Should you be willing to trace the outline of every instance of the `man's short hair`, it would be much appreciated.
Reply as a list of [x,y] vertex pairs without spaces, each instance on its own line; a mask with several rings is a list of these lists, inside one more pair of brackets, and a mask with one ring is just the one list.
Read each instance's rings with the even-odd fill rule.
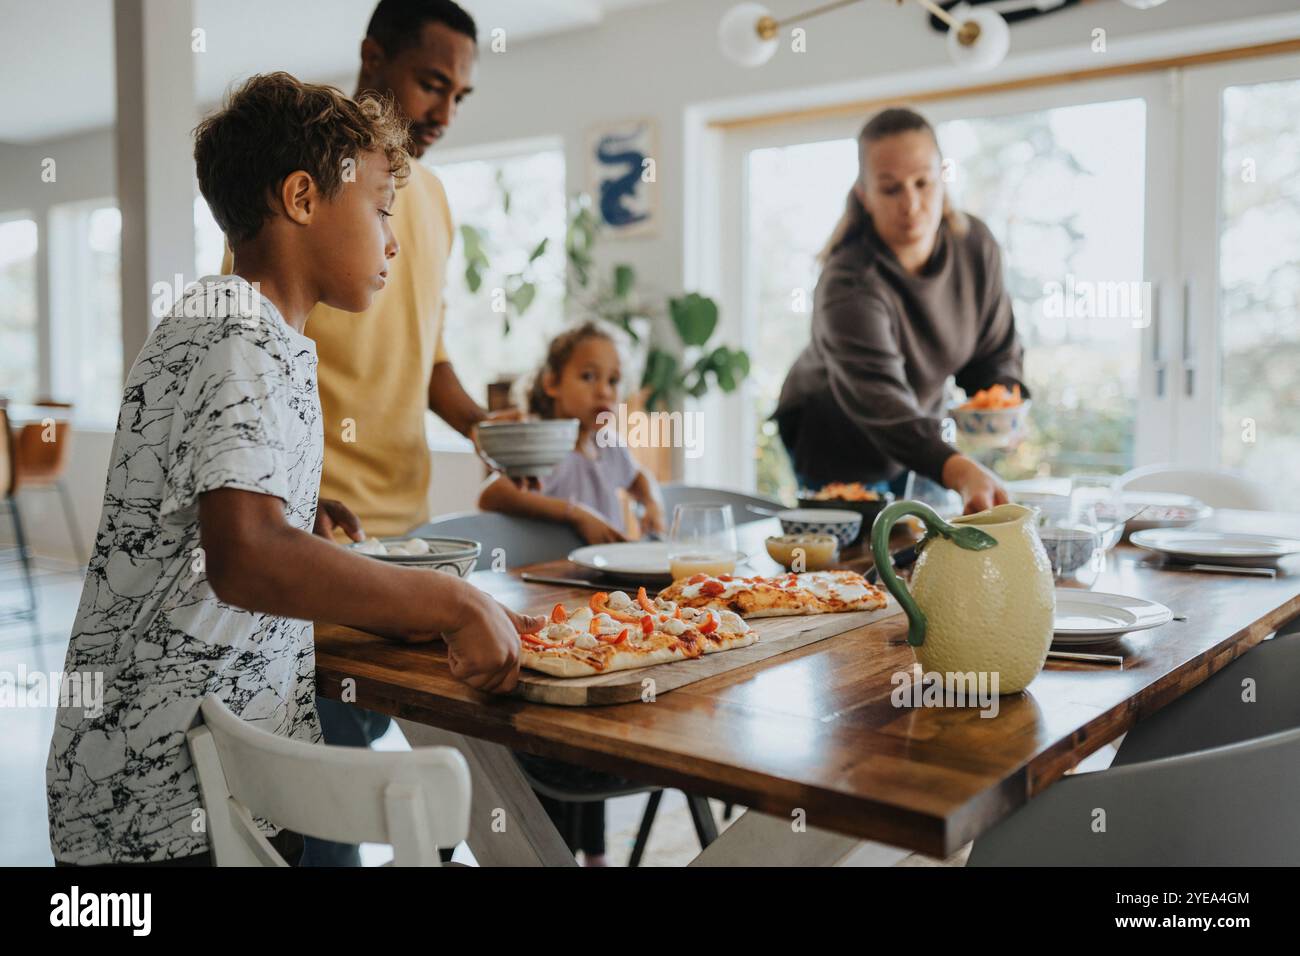
[[376,41],[390,58],[404,49],[418,44],[421,29],[426,22],[441,23],[477,42],[476,24],[472,16],[452,0],[380,0],[373,13],[365,34]]
[[285,71],[253,76],[229,96],[223,108],[202,121],[196,129],[194,154],[200,190],[231,246],[255,237],[272,213],[271,197],[287,176],[298,170],[309,172],[325,199],[333,198],[347,178],[348,159],[353,171],[362,151],[378,151],[387,157],[390,172],[401,181],[408,174],[407,125],[390,99],[367,93],[354,102],[332,87],[301,82]]

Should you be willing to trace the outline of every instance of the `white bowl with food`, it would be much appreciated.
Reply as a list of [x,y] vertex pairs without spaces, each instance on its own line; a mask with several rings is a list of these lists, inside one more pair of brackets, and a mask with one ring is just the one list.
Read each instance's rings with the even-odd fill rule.
[[481,422],[477,430],[479,446],[485,454],[510,477],[544,477],[576,447],[579,430],[578,418],[521,421]]
[[848,548],[859,536],[863,522],[863,516],[855,511],[824,509],[803,508],[781,511],[777,515],[785,535],[830,535],[836,538],[841,548]]
[[364,541],[353,543],[348,546],[353,551],[385,562],[408,567],[417,567],[446,572],[464,578],[475,569],[482,547],[480,542],[454,537],[410,536],[402,537],[369,538]]
[[965,402],[950,409],[949,414],[956,426],[959,440],[969,447],[982,450],[1006,448],[1018,443],[1026,433],[1031,400],[1021,398],[1019,386],[1007,389],[999,384],[978,392]]

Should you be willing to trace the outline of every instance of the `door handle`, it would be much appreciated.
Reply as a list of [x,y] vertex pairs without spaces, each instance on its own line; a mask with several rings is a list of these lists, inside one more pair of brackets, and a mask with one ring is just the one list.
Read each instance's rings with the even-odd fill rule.
[[1165,359],[1162,338],[1162,324],[1160,304],[1161,282],[1157,281],[1153,285],[1152,291],[1151,320],[1152,334],[1151,338],[1152,348],[1151,359],[1155,377],[1155,395],[1159,398],[1164,398],[1167,363]]
[[1184,374],[1184,392],[1187,397],[1193,397],[1195,390],[1196,360],[1193,344],[1192,305],[1195,288],[1195,281],[1193,277],[1188,277],[1184,280],[1181,330],[1182,342],[1181,349]]

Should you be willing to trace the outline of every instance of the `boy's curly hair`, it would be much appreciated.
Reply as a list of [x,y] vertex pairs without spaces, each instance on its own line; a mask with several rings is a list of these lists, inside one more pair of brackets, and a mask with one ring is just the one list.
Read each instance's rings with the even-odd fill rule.
[[391,100],[368,94],[355,101],[330,86],[304,83],[284,71],[253,76],[227,98],[224,108],[203,120],[195,130],[194,156],[200,190],[216,221],[232,245],[254,238],[272,213],[270,198],[286,176],[300,169],[309,173],[326,199],[334,197],[344,182],[345,160],[358,161],[363,151],[379,151],[387,157],[390,171],[401,183],[409,173],[407,124]]

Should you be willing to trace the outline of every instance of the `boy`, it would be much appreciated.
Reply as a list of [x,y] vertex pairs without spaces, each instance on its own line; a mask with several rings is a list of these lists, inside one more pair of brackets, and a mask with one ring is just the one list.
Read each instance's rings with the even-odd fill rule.
[[389,104],[374,98],[355,103],[336,91],[279,73],[252,78],[195,131],[199,186],[234,251],[234,275],[202,279],[152,333],[127,378],[97,537],[64,669],[105,673],[102,714],[60,708],[47,766],[51,838],[56,864],[208,864],[199,795],[185,740],[202,698],[214,693],[240,717],[277,734],[313,742],[321,737],[314,696],[313,619],[354,625],[413,642],[444,636],[453,673],[477,689],[507,692],[517,680],[519,636],[545,623],[514,614],[466,583],[448,575],[393,567],[350,552],[327,539],[337,524],[356,532],[355,518],[338,502],[317,501],[323,446],[314,343],[302,333],[308,313],[319,301],[353,313],[365,310],[399,249],[387,222],[397,179],[407,173],[406,131]]

